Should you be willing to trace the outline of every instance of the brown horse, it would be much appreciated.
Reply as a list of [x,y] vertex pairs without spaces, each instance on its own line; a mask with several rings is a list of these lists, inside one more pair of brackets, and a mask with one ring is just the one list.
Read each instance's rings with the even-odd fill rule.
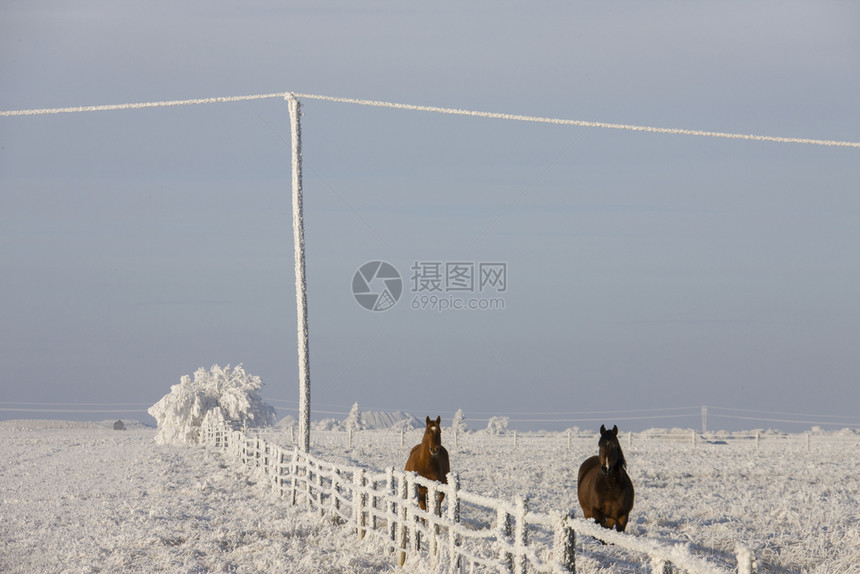
[[[434,422],[427,415],[425,432],[421,443],[412,448],[405,467],[405,471],[413,471],[425,478],[447,484],[447,476],[450,471],[448,452],[441,444],[441,417],[437,416]],[[419,504],[422,510],[427,510],[427,488],[420,485],[418,489],[419,497]],[[445,493],[439,493],[438,501],[441,505]]]
[[617,438],[618,429],[616,425],[608,432],[602,424],[600,431],[601,435],[599,442],[599,456],[591,456],[583,462],[578,472],[578,498],[586,518],[593,518],[598,524],[610,529],[614,527],[620,532],[625,530],[634,501],[634,489],[631,481],[626,472],[626,461]]

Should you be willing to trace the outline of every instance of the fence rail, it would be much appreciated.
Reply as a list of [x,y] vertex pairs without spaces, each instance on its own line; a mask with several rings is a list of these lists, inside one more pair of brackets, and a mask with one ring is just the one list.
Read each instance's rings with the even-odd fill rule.
[[[201,432],[201,442],[241,461],[245,466],[263,471],[272,489],[292,505],[304,505],[311,511],[330,516],[353,529],[360,539],[371,538],[381,542],[402,566],[409,556],[419,556],[433,568],[456,572],[562,573],[575,571],[575,541],[577,535],[591,537],[641,556],[653,572],[685,571],[696,574],[726,574],[726,570],[691,554],[685,546],[668,546],[655,541],[603,529],[596,524],[561,512],[549,513],[530,512],[528,498],[518,497],[511,503],[462,490],[457,473],[448,474],[448,484],[430,481],[413,473],[388,468],[383,472],[374,472],[364,468],[331,463],[294,448],[284,448],[261,437],[223,426],[205,426]],[[737,548],[738,572],[753,573],[754,557],[746,548]],[[427,488],[428,510],[422,510],[418,504],[418,486]]]

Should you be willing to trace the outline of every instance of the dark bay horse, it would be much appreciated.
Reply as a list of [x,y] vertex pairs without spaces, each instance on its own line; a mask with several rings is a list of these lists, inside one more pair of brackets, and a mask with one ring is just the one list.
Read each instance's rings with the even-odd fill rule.
[[578,472],[578,498],[586,518],[592,518],[605,528],[614,528],[621,533],[625,530],[634,501],[634,489],[631,481],[626,472],[626,461],[617,438],[618,429],[616,425],[608,432],[602,424],[600,431],[601,435],[599,442],[599,455],[590,457],[583,462]]
[[[425,478],[447,484],[447,476],[450,471],[448,451],[441,444],[441,417],[437,416],[434,422],[427,415],[425,432],[421,443],[412,448],[405,467],[405,471],[413,471]],[[427,510],[427,488],[420,485],[418,489],[419,497],[419,504],[422,510]],[[438,503],[441,504],[445,493],[439,493]]]

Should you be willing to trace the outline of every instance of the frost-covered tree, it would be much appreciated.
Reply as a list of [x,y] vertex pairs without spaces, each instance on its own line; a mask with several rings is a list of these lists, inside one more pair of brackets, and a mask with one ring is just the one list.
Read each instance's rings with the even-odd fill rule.
[[458,409],[454,415],[451,426],[452,430],[457,433],[460,434],[466,433],[468,430],[468,426],[466,422],[464,414],[462,409]]
[[348,431],[350,430],[357,431],[366,429],[366,424],[360,410],[357,401],[352,407],[347,417],[343,422],[343,428]]
[[503,433],[507,430],[509,421],[509,417],[502,416],[491,417],[488,423],[487,429],[486,429],[489,434],[496,435]]
[[180,384],[171,386],[171,391],[147,410],[157,420],[158,430],[155,438],[158,443],[188,444],[198,442],[202,422],[228,422],[247,427],[257,427],[270,426],[274,423],[275,409],[263,401],[259,394],[263,384],[259,377],[247,374],[241,364],[234,367],[213,365],[209,371],[201,367],[194,373],[193,378],[185,375],[180,378]]

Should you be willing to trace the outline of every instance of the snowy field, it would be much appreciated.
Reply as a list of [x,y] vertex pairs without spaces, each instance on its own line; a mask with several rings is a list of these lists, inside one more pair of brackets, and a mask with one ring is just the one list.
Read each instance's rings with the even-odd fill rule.
[[243,472],[216,452],[199,447],[156,445],[153,429],[133,429],[123,432],[72,424],[66,425],[2,422],[0,432],[0,573],[179,572],[230,572],[371,573],[397,570],[390,559],[367,545],[362,545],[345,529],[285,505],[260,486],[250,483]]
[[[86,424],[8,421],[0,424],[0,561],[0,572],[397,572],[392,559],[372,542],[359,543],[349,529],[285,505],[235,463],[205,448],[156,445],[152,429],[136,428],[121,432]],[[691,443],[686,433],[673,440],[636,434],[630,447],[625,434],[622,441],[637,496],[627,533],[671,543],[687,543],[696,554],[727,565],[738,542],[756,549],[761,572],[860,572],[860,435],[811,436],[808,453],[804,436],[763,437],[758,447],[753,439]],[[443,437],[464,490],[502,498],[530,494],[532,509],[539,511],[577,509],[575,471],[582,459],[596,452],[596,438],[574,438],[569,449],[566,434],[540,437],[520,436],[515,450],[511,437],[495,438],[478,433],[461,436],[456,449],[449,433]],[[314,453],[329,460],[377,469],[404,465],[409,448],[421,438],[413,430],[401,448],[399,433],[357,433],[350,448],[343,433],[314,433]],[[648,571],[617,550],[581,536],[576,543],[580,571]],[[289,433],[265,433],[289,445]],[[426,572],[422,566],[412,562],[402,572]]]

